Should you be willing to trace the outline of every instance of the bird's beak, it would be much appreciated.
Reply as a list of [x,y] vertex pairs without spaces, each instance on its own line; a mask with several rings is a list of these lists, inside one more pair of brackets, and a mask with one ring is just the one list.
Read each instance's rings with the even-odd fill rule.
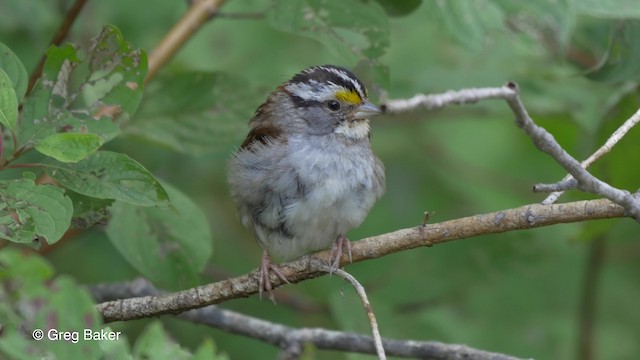
[[381,110],[376,106],[372,103],[365,99],[364,103],[359,106],[355,114],[355,119],[368,119],[369,117],[377,115],[381,113]]

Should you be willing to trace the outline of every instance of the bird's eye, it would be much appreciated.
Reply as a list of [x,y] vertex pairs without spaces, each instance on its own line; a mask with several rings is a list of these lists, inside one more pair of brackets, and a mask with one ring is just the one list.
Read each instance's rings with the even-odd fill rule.
[[327,103],[327,107],[331,110],[334,111],[338,111],[340,108],[340,103],[337,101],[333,100],[329,100]]

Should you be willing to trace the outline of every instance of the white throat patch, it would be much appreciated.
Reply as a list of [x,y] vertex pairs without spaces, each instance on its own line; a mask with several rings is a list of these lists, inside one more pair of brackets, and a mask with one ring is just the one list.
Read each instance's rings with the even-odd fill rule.
[[361,140],[369,136],[370,131],[369,120],[364,118],[363,120],[349,121],[345,121],[337,127],[335,128],[334,133],[336,134],[340,134],[350,139],[355,140]]

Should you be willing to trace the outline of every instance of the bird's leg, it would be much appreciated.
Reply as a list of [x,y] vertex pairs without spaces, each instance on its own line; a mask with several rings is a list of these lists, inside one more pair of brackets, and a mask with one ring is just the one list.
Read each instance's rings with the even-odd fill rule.
[[269,299],[275,304],[275,298],[273,294],[273,288],[270,279],[270,272],[274,273],[275,275],[283,281],[289,284],[289,282],[277,266],[271,263],[271,259],[269,254],[266,248],[263,252],[262,258],[260,266],[259,283],[259,296],[261,300],[262,298],[263,289],[267,291]]
[[352,262],[352,258],[351,245],[349,240],[343,235],[339,235],[334,242],[331,249],[330,254],[329,260],[330,266],[330,274],[335,270],[339,268],[341,259],[343,254],[343,249],[347,254],[350,262]]

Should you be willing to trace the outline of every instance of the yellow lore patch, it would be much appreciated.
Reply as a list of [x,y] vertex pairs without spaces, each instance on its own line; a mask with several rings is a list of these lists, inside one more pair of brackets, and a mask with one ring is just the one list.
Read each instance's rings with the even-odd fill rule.
[[336,99],[337,99],[343,102],[354,105],[358,105],[362,103],[363,102],[362,100],[356,91],[344,89],[336,92],[335,95]]

